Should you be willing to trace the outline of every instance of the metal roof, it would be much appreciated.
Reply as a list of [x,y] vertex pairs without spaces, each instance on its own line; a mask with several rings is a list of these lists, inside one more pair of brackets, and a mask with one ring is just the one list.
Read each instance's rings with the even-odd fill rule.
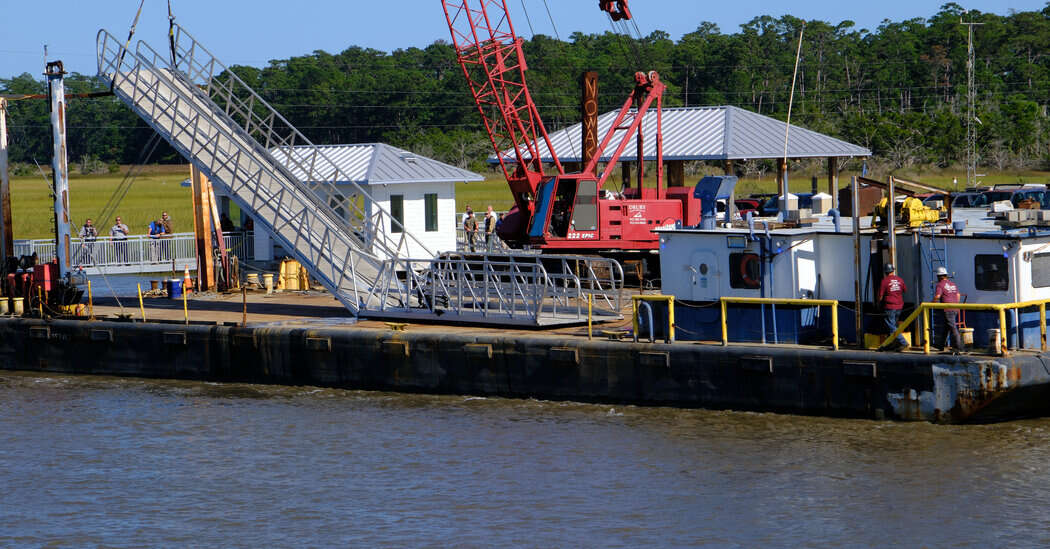
[[[438,182],[483,181],[484,176],[383,143],[318,146],[322,153],[316,162],[316,172],[322,174],[332,174],[338,169],[343,175],[335,183],[347,183],[352,182],[369,185]],[[304,160],[311,149],[307,147],[279,147],[271,151],[277,160],[286,164],[289,157],[295,155]],[[308,176],[305,171],[293,165],[288,165],[293,174],[304,181]]]
[[[784,156],[785,123],[776,119],[732,106],[664,108],[662,119],[665,161],[682,160],[734,160],[780,158]],[[791,124],[788,152],[789,158],[871,156],[871,150]],[[581,158],[581,123],[550,134],[551,141],[561,162],[579,162]],[[645,160],[656,160],[656,110],[648,110],[643,121]],[[617,114],[616,110],[601,114],[598,120],[598,136],[604,136]],[[621,160],[636,161],[636,139],[632,138],[621,156]],[[618,139],[614,139],[602,154],[601,161],[608,161],[618,144]],[[540,149],[543,162],[553,162],[545,143],[540,143]],[[515,161],[513,149],[508,149],[503,153],[508,160]],[[497,163],[495,155],[489,157],[489,163]]]

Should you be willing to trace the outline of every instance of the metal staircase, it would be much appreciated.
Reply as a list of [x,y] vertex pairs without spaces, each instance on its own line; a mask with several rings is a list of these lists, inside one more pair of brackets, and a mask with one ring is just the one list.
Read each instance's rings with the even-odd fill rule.
[[[141,40],[132,51],[103,29],[98,35],[98,75],[112,85],[115,94],[196,167],[227,191],[239,206],[253,213],[258,229],[265,229],[354,314],[375,318],[420,319],[504,325],[544,326],[586,321],[590,313],[597,320],[622,319],[623,270],[616,261],[594,257],[485,254],[435,256],[359,186],[330,159],[256,93],[181,28],[176,25],[171,55],[161,55]],[[417,252],[422,249],[427,258],[411,258],[408,244]]]
[[930,299],[932,299],[933,293],[933,289],[938,281],[934,271],[939,267],[949,268],[948,263],[948,239],[942,235],[938,238],[937,231],[937,226],[933,224],[925,224],[922,229],[921,236],[925,238],[928,244],[925,248],[923,258],[925,261],[929,278]]
[[[418,276],[414,268],[399,276],[392,272],[396,260],[406,260],[409,240],[419,249],[430,251],[384,210],[376,205],[361,187],[353,183],[348,194],[336,189],[333,181],[349,181],[323,153],[187,33],[177,27],[174,64],[141,41],[134,52],[122,48],[121,42],[104,30],[98,34],[98,68],[100,77],[111,83],[115,94],[199,169],[220,185],[291,253],[348,309],[357,315],[364,309],[410,309],[414,300],[404,280]],[[275,151],[282,151],[285,162],[276,160]],[[345,218],[335,211],[347,212]]]

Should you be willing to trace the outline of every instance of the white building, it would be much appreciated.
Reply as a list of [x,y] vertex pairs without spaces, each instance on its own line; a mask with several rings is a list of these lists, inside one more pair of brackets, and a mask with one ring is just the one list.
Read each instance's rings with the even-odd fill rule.
[[[372,199],[363,205],[366,212],[373,218],[378,209],[384,210],[400,221],[406,230],[419,240],[408,239],[408,256],[421,258],[429,256],[424,247],[434,253],[456,250],[455,187],[456,182],[482,181],[484,176],[382,143],[321,146],[324,158],[335,166],[317,166],[316,173],[340,173],[340,179],[333,182],[337,188],[344,187],[349,188],[355,184],[362,186]],[[255,259],[260,260],[273,259],[274,241],[263,231],[255,231]],[[274,149],[273,154],[280,161],[287,159],[286,149]],[[387,227],[386,231],[397,231],[392,227]]]

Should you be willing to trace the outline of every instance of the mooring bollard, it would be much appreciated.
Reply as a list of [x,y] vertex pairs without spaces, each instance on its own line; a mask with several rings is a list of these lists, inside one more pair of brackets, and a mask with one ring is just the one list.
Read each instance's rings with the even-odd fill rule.
[[24,298],[20,297],[12,298],[12,311],[14,315],[21,316],[24,314]]
[[10,298],[4,297],[0,299],[0,315],[8,315],[10,312]]
[[274,286],[273,281],[274,275],[271,273],[263,273],[263,282],[267,295],[270,295],[274,293]]

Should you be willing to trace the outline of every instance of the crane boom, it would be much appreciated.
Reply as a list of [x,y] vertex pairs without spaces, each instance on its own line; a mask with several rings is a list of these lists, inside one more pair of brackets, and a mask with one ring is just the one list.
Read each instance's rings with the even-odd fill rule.
[[[504,174],[512,190],[518,208],[531,214],[536,190],[544,175],[539,146],[541,138],[553,155],[554,149],[527,87],[525,73],[527,69],[521,41],[514,32],[505,0],[442,0],[456,54]],[[512,147],[515,152],[516,165],[511,169],[509,160],[503,152]],[[560,175],[564,170],[558,158],[554,156],[554,166]]]

